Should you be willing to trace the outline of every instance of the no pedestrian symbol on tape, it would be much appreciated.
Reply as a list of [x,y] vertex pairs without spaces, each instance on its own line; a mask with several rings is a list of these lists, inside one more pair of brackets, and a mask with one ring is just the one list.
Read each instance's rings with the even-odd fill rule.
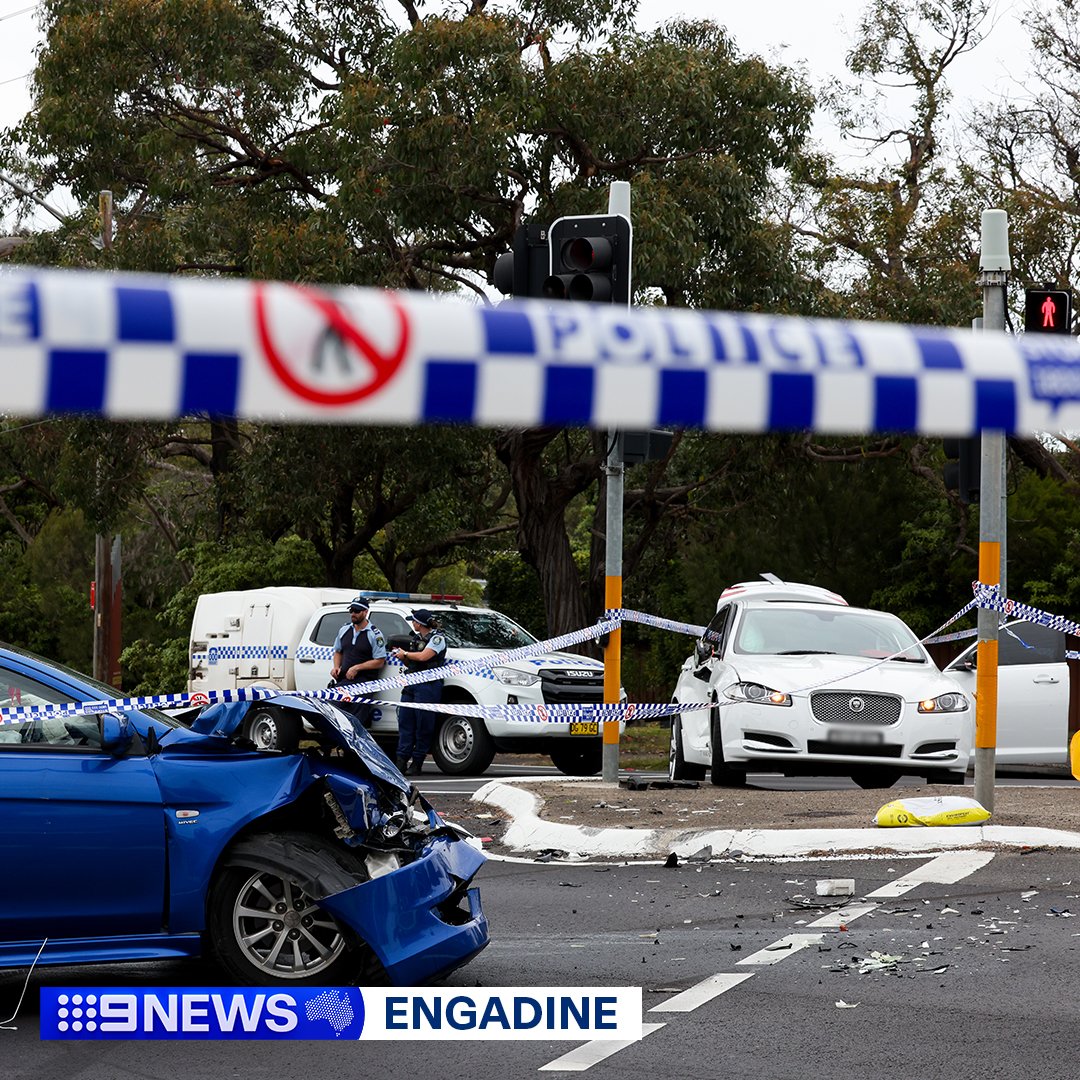
[[295,395],[318,405],[343,406],[358,402],[378,392],[393,378],[404,360],[411,338],[407,314],[392,293],[348,304],[326,293],[301,285],[259,284],[255,290],[256,326],[261,349],[277,379]]

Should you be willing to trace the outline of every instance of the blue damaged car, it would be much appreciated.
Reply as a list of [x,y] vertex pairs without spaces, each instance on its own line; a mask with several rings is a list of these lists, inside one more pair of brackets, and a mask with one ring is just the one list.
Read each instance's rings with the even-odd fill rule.
[[[447,825],[366,734],[328,702],[282,696],[267,702],[222,704],[203,710],[188,727],[152,709],[61,717],[47,713],[27,721],[0,714],[0,870],[6,883],[0,911],[0,967],[62,964],[213,955],[233,981],[250,984],[377,983],[416,984],[435,979],[467,961],[487,944],[487,925],[473,880],[485,857],[460,832]],[[115,695],[115,690],[14,648],[0,648],[0,708],[95,701]],[[284,751],[259,750],[251,732],[272,726]]]

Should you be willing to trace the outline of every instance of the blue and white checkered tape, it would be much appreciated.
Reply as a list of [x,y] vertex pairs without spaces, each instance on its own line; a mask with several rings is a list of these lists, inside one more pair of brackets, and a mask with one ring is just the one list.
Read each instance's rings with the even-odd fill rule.
[[206,413],[260,419],[385,424],[447,421],[492,426],[546,424],[646,427],[662,424],[727,431],[813,429],[824,432],[902,431],[962,436],[985,428],[1024,433],[1080,426],[1080,343],[1067,336],[981,334],[963,330],[609,305],[520,303],[491,308],[419,294],[267,283],[18,268],[0,275],[0,364],[20,377],[0,379],[0,412],[11,415],[82,413],[114,418],[167,418]]
[[191,658],[194,665],[203,662],[213,665],[231,660],[270,659],[284,660],[288,658],[288,647],[284,645],[262,646],[249,645],[243,646],[226,646],[210,646],[205,653],[201,652],[193,653]]

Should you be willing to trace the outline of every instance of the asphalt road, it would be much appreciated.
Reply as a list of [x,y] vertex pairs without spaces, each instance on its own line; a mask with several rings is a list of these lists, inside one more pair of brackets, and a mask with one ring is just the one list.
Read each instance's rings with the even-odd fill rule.
[[[496,760],[484,775],[476,777],[444,775],[429,761],[417,784],[422,793],[438,805],[438,796],[469,796],[492,779],[509,778],[559,776],[563,775],[551,765],[512,763]],[[997,769],[996,783],[1002,786],[1041,786],[1076,785],[1067,765],[1034,767],[1002,766]],[[748,775],[748,785],[768,790],[835,790],[856,789],[854,782],[845,777],[786,777],[773,773],[752,773]],[[902,788],[926,785],[923,777],[905,776],[897,782],[894,789],[901,792]],[[667,773],[640,772],[635,775],[647,777],[662,777]],[[966,787],[972,788],[972,777],[969,773]],[[957,793],[965,789],[958,787]]]
[[[0,1075],[6,1080],[281,1080],[376,1075],[382,1080],[510,1078],[550,1071],[585,1071],[601,1080],[633,1076],[781,1080],[821,1076],[834,1080],[945,1076],[954,1080],[1028,1077],[1073,1080],[1080,1043],[1077,943],[1080,939],[1080,859],[1048,850],[1034,852],[756,863],[721,862],[666,869],[656,864],[563,866],[522,861],[491,861],[482,872],[481,886],[493,936],[488,950],[449,980],[453,986],[642,986],[649,1033],[643,1041],[610,1053],[611,1044],[543,1042],[333,1043],[44,1043],[38,1040],[36,990],[39,985],[216,985],[223,978],[205,963],[39,970],[12,1030],[0,1030]],[[827,878],[854,878],[857,899],[816,899],[815,882]],[[0,973],[0,1025],[14,1009],[25,973]],[[902,958],[862,974],[857,968],[876,952]],[[836,911],[817,907],[818,902],[843,905]]]

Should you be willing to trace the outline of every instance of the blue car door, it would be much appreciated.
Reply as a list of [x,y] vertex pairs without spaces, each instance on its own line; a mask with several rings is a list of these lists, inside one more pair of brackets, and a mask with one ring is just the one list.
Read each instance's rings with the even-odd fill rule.
[[[4,901],[0,905],[0,940],[11,941],[160,933],[165,915],[165,830],[161,795],[151,762],[138,749],[119,757],[102,749],[100,719],[89,716],[68,719],[40,718],[22,724],[0,724],[0,872],[4,881]],[[57,682],[48,674],[8,662],[0,670],[0,707],[93,700],[93,693]]]

